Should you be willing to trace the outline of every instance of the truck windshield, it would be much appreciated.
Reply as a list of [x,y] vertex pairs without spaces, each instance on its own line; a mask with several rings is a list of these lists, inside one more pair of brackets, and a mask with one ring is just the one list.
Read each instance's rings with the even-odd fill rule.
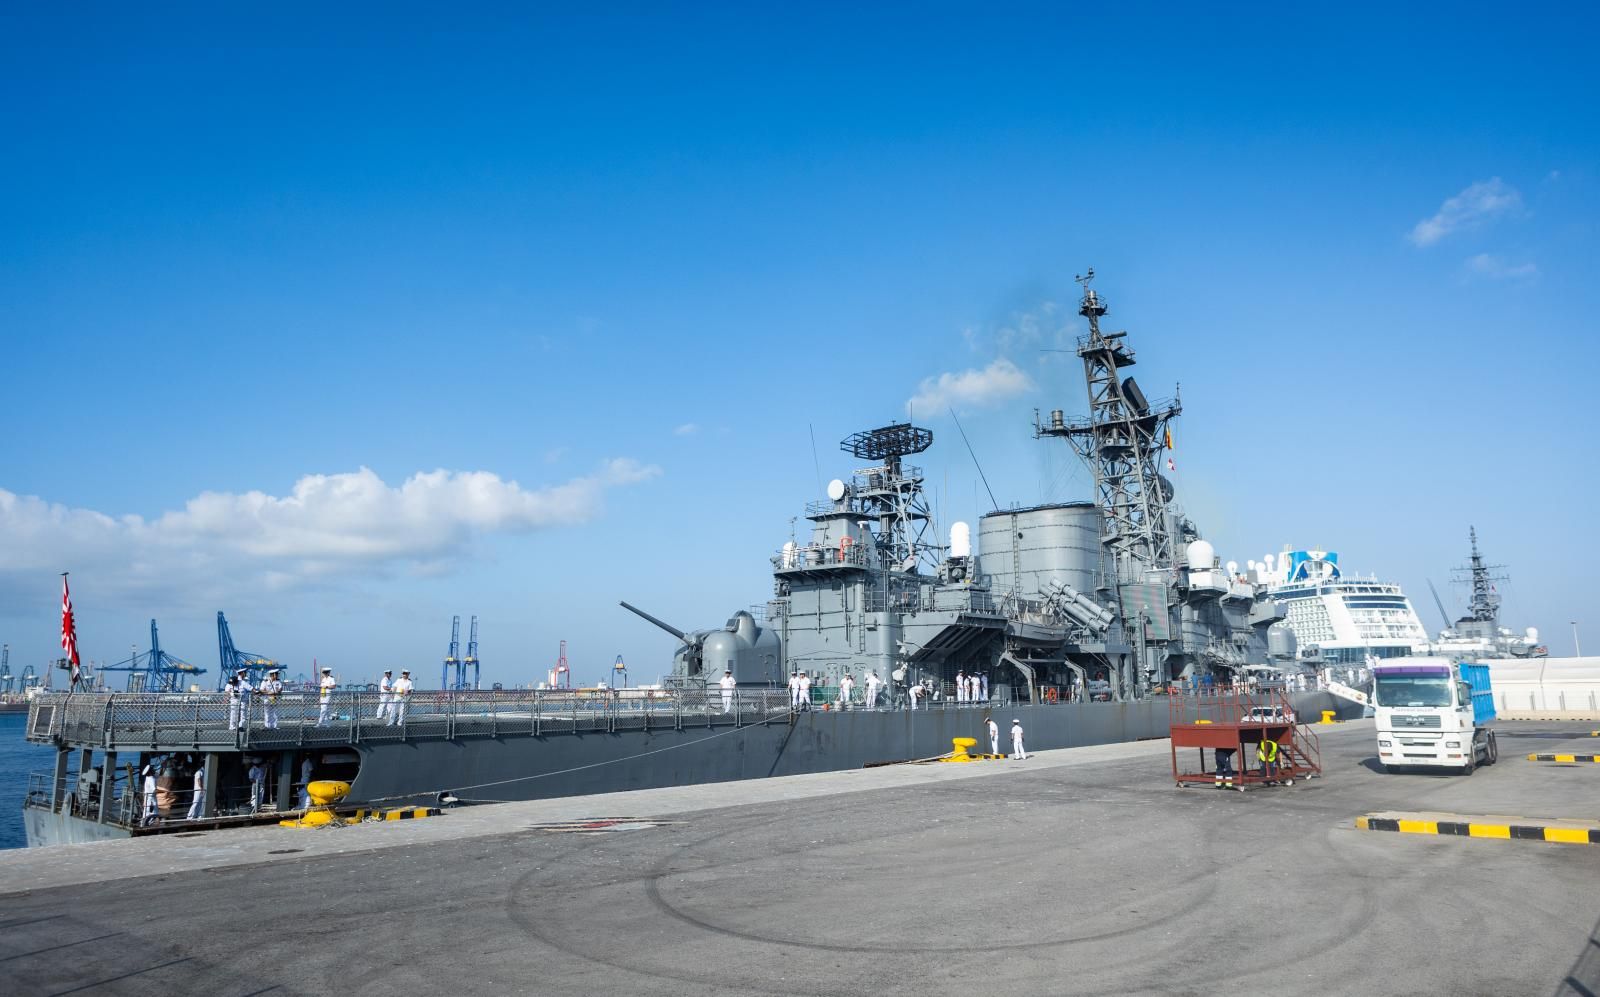
[[1451,681],[1447,676],[1431,677],[1414,675],[1386,677],[1380,674],[1376,680],[1377,705],[1385,707],[1448,707],[1452,705]]

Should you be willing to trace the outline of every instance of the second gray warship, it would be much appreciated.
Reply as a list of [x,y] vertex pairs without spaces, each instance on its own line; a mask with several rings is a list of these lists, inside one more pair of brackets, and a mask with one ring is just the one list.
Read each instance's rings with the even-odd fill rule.
[[[23,812],[31,845],[153,833],[292,811],[305,778],[349,781],[351,805],[494,802],[835,770],[942,755],[956,737],[984,737],[987,718],[1023,724],[1029,748],[1055,748],[1166,736],[1172,684],[1227,685],[1291,672],[1296,654],[1282,607],[1255,578],[1230,572],[1178,506],[1162,467],[1180,400],[1150,400],[1127,370],[1136,363],[1125,333],[1101,329],[1107,310],[1089,272],[1079,306],[1089,330],[1077,342],[1090,404],[1085,416],[1035,415],[1032,433],[1046,445],[1068,444],[1093,472],[1094,495],[1085,501],[992,510],[980,518],[976,548],[967,523],[938,529],[923,491],[924,473],[907,460],[932,446],[932,431],[903,422],[853,434],[841,443],[858,465],[805,509],[811,535],[786,542],[771,556],[774,590],[763,611],[735,611],[724,626],[685,632],[628,605],[678,640],[671,674],[659,690],[417,691],[398,718],[381,693],[286,693],[268,718],[259,700],[232,711],[220,695],[166,692],[43,694],[31,701],[27,737],[57,748],[55,769],[33,777]],[[1290,701],[1303,718],[1325,709],[1359,716],[1360,706],[1320,692],[1296,692]],[[814,682],[809,696],[795,700],[787,686],[802,671]],[[873,675],[884,687],[869,703],[862,694]],[[859,691],[839,695],[847,675]]]

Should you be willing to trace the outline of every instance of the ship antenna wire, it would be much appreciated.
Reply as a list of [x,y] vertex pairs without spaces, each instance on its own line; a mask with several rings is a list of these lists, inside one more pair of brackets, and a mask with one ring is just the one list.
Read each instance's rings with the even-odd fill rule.
[[949,407],[949,413],[957,428],[983,482],[986,491],[989,495],[993,510],[998,511],[998,504],[994,497],[981,466],[959,421],[952,407]]
[[820,467],[815,440],[814,428],[811,423],[808,423],[808,431],[810,435],[811,446],[817,483],[817,488],[820,494],[823,490],[823,485],[820,471]]

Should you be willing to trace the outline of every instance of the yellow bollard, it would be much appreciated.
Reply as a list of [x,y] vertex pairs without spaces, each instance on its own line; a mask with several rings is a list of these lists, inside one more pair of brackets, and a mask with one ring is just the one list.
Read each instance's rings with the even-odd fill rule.
[[1320,723],[1324,725],[1331,725],[1337,722],[1335,719],[1336,714],[1336,710],[1321,710],[1322,718]]
[[307,784],[306,789],[312,805],[300,819],[279,821],[281,826],[294,827],[313,827],[324,826],[332,823],[337,819],[331,807],[348,794],[351,787],[348,782],[329,780],[317,780]]
[[977,743],[977,739],[969,737],[958,737],[952,739],[953,748],[951,754],[942,760],[948,762],[972,762],[978,760],[970,755],[968,749],[975,747]]

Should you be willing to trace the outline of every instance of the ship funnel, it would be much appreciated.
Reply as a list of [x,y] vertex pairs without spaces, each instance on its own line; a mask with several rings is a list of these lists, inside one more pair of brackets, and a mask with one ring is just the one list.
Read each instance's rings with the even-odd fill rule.
[[971,536],[969,523],[959,521],[952,524],[950,531],[950,553],[951,557],[965,558],[971,555]]

